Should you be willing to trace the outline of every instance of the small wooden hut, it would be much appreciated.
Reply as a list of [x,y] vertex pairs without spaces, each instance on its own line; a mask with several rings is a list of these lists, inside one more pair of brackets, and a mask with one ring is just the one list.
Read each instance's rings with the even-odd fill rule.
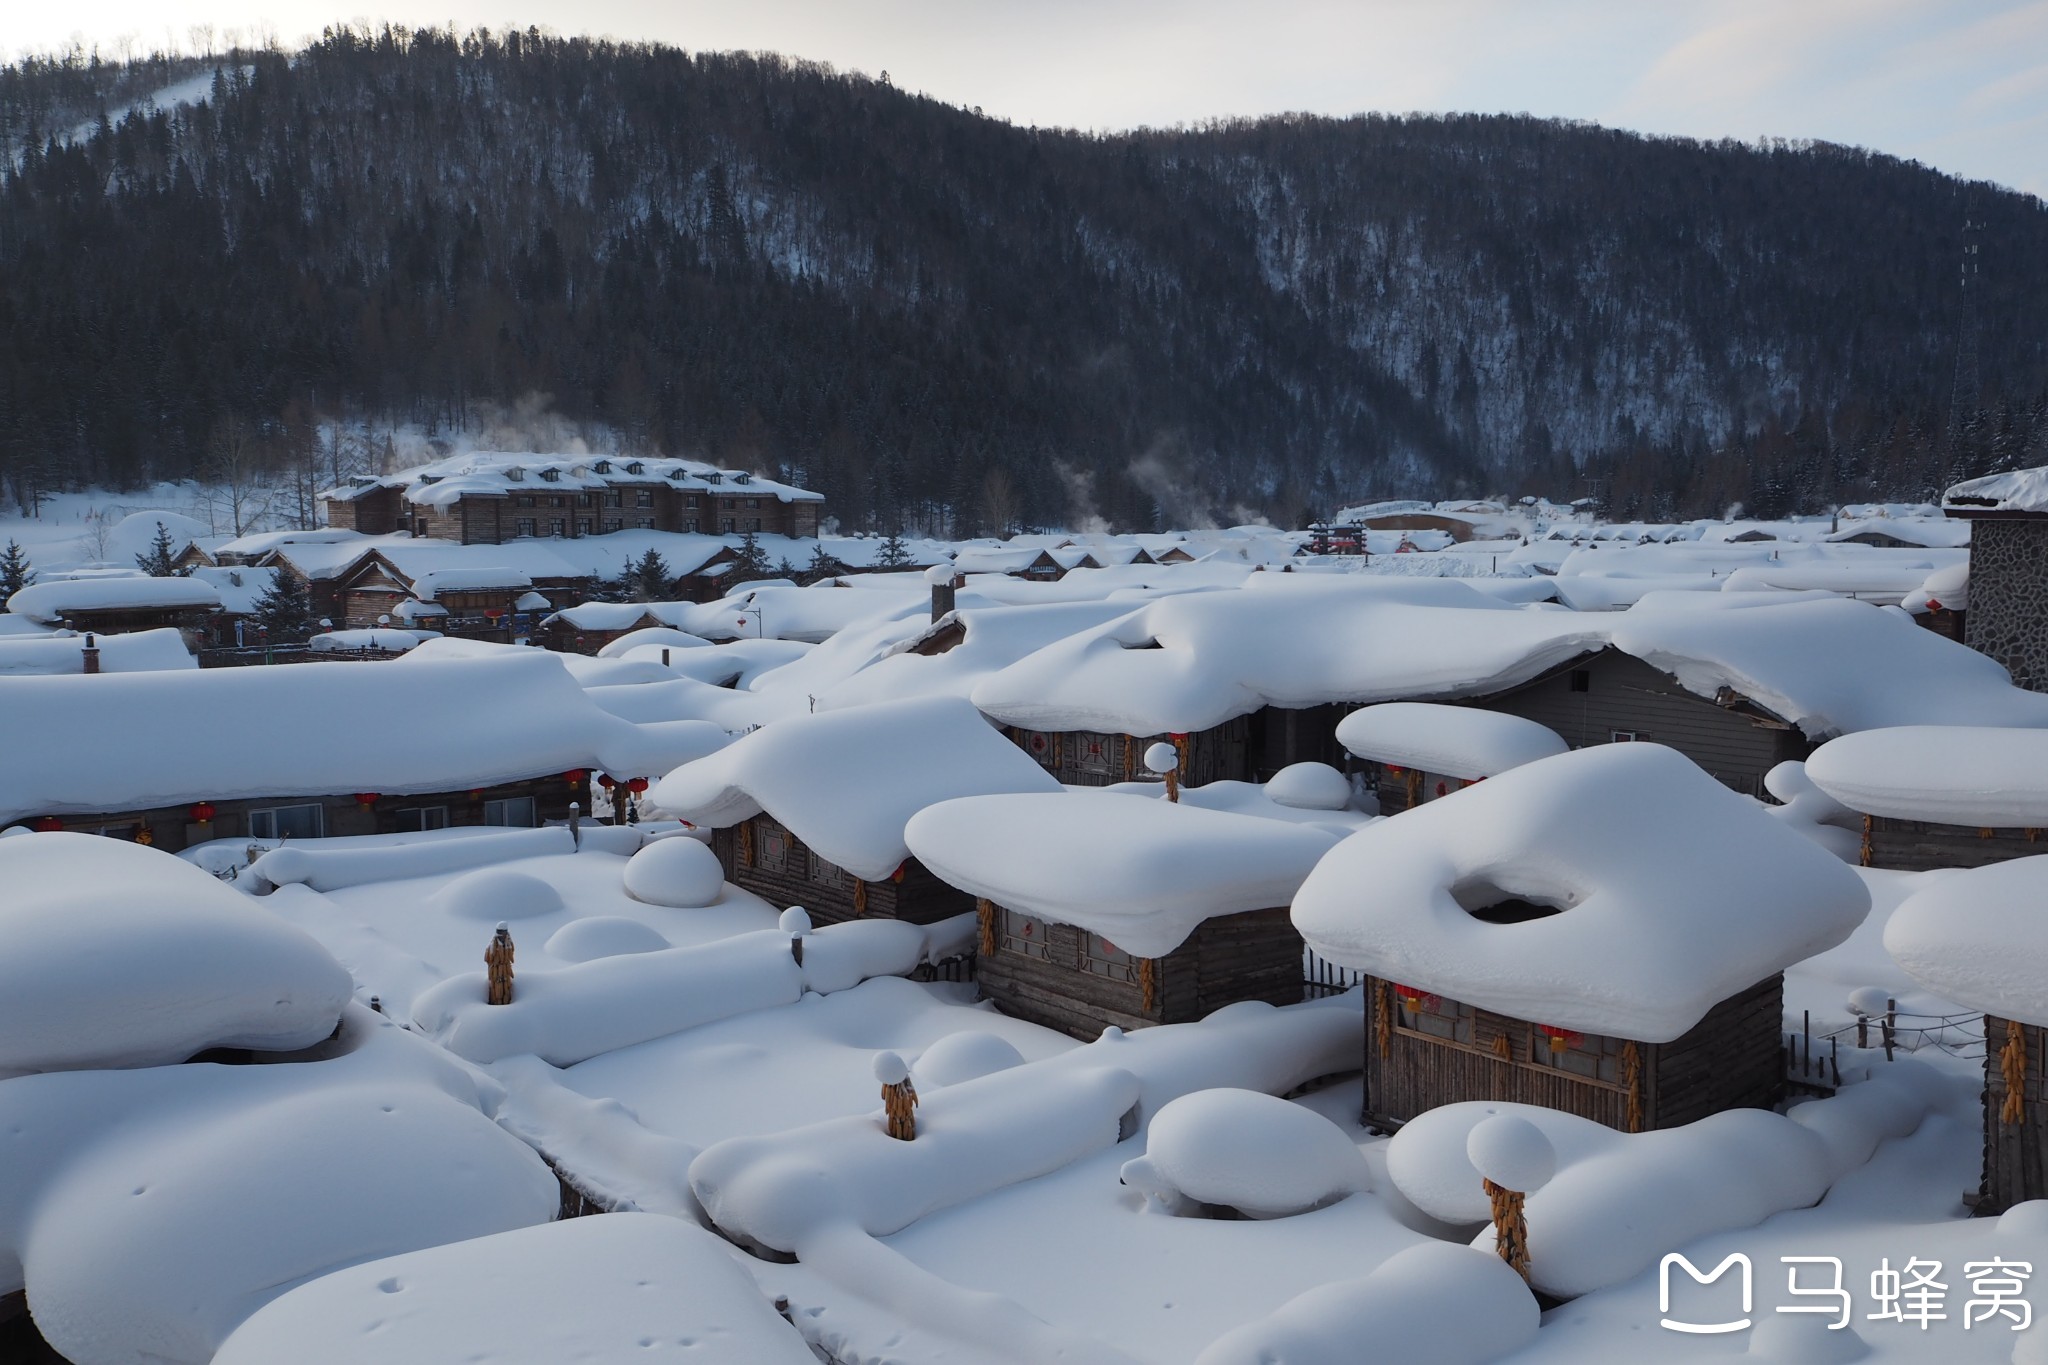
[[1861,864],[1898,872],[1980,867],[2048,852],[2048,730],[1983,726],[1916,726],[1874,730],[1843,736],[1819,748],[1807,762],[1807,775],[1819,789],[1861,817]]
[[713,845],[731,882],[779,907],[802,905],[819,925],[857,918],[895,918],[924,924],[975,910],[974,899],[931,876],[905,846],[904,826],[928,805],[968,795],[1057,790],[1057,785],[959,697],[937,696],[792,717],[753,732],[721,751],[678,769],[655,786],[652,796],[660,810],[713,830]]
[[1219,811],[1151,796],[1074,791],[1060,794],[980,797],[933,806],[912,820],[906,834],[913,850],[941,879],[978,898],[981,920],[978,977],[983,995],[1006,1013],[1090,1039],[1109,1026],[1132,1028],[1197,1020],[1228,1004],[1251,1000],[1287,1005],[1303,998],[1302,945],[1284,904],[1336,837],[1326,826]]
[[1868,911],[1868,892],[1848,866],[1662,745],[1604,745],[1542,759],[1360,832],[1325,858],[1294,900],[1294,919],[1316,952],[1365,973],[1369,994],[1363,1058],[1366,1121],[1390,1129],[1439,1104],[1489,1099],[1545,1105],[1632,1132],[1680,1125],[1726,1108],[1773,1105],[1783,1092],[1782,970],[1845,939]]

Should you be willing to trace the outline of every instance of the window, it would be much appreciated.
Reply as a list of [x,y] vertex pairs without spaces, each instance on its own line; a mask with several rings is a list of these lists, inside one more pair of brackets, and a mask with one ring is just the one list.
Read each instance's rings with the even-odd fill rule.
[[552,518],[549,522],[549,534],[557,539],[565,535],[566,523],[563,518]]
[[745,501],[746,508],[753,509],[760,507],[760,499],[757,497],[748,497]]
[[653,504],[653,498],[651,490],[642,489],[636,492],[635,506],[639,508],[651,508]]
[[1610,742],[1638,742],[1642,737],[1640,731],[1628,730],[1612,730],[1610,734]]
[[689,518],[684,521],[683,528],[684,532],[693,534],[699,531],[700,524],[698,518]]
[[540,477],[545,481],[554,482],[559,480],[559,470],[554,468],[547,468],[539,471]]
[[608,518],[603,523],[603,528],[606,533],[621,531],[624,527],[623,519]]
[[1000,949],[1042,959],[1048,958],[1047,927],[1045,923],[1005,908],[1001,910]]
[[547,506],[554,508],[561,508],[565,506],[565,500],[562,496],[556,495],[548,497]]
[[622,506],[622,493],[615,491],[607,491],[603,496],[603,506],[614,508]]
[[576,523],[577,527],[577,534],[581,536],[586,536],[591,534],[593,525],[592,520],[585,518],[579,518]]
[[734,532],[736,528],[736,523],[734,518],[727,517],[722,520],[722,528],[723,532],[729,534]]
[[1081,965],[1085,971],[1117,981],[1132,982],[1137,980],[1138,969],[1137,960],[1101,936],[1092,933],[1083,935],[1083,956]]
[[685,498],[685,507],[689,509],[697,509],[700,505],[699,498],[693,494]]
[[593,472],[600,474],[610,474],[612,466],[609,460],[599,460],[591,466]]
[[249,811],[249,829],[251,837],[264,839],[303,838],[320,838],[324,828],[323,809],[319,804],[304,804]]
[[394,830],[401,832],[408,832],[447,829],[448,825],[448,807],[442,806],[402,808],[393,812]]
[[749,519],[749,529],[759,532],[762,528],[762,519],[757,517]]
[[755,821],[755,859],[757,867],[762,870],[780,873],[786,870],[788,847],[786,831],[774,821],[764,819]]
[[634,525],[639,529],[650,530],[654,528],[654,522],[652,518],[637,518]]
[[[1623,1039],[1600,1035],[1587,1035],[1574,1032],[1547,1033],[1539,1026],[1531,1031],[1532,1059],[1535,1063],[1588,1079],[1619,1085],[1621,1081],[1621,1055],[1626,1045]],[[1564,1042],[1563,1048],[1553,1048],[1552,1043],[1554,1037]]]
[[519,537],[533,537],[536,532],[536,521],[532,518],[520,518],[515,523],[515,535]]
[[485,825],[502,826],[533,827],[536,823],[534,798],[530,796],[492,800],[484,802],[484,821]]
[[520,495],[515,498],[515,505],[519,507],[530,508],[536,506],[536,498],[532,495]]
[[1400,1026],[1428,1037],[1471,1046],[1475,1039],[1476,1010],[1473,1006],[1430,993],[1407,994],[1401,986],[1390,986]]
[[1109,735],[1084,732],[1075,737],[1074,747],[1075,765],[1082,772],[1101,775],[1107,775],[1113,773],[1112,746]]
[[1569,691],[1576,693],[1586,693],[1590,692],[1591,675],[1590,670],[1582,668],[1571,669],[1569,676]]
[[841,868],[818,855],[813,851],[811,856],[810,871],[810,880],[814,883],[827,887],[838,887],[844,885],[844,874]]

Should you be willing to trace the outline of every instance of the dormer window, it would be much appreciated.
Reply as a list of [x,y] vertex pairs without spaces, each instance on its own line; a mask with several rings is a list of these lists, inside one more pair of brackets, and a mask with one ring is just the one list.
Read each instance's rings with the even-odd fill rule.
[[439,482],[442,476],[437,474],[420,476],[422,484],[429,485]]
[[558,481],[560,474],[560,470],[553,467],[549,467],[539,471],[539,477],[545,481],[552,482]]
[[644,473],[644,463],[639,461],[632,461],[626,467],[626,473],[633,475],[640,475]]
[[668,473],[668,478],[679,480],[686,477],[686,471],[679,467],[671,469]]
[[598,460],[591,465],[592,472],[599,474],[610,474],[612,466],[609,460]]
[[512,467],[506,471],[506,476],[509,480],[518,481],[523,480],[525,471],[521,468],[517,467]]
[[721,483],[723,479],[722,473],[717,471],[711,471],[703,475],[704,481],[708,484],[716,485]]
[[740,472],[734,475],[734,482],[738,484],[749,484],[752,480],[752,475],[747,472]]

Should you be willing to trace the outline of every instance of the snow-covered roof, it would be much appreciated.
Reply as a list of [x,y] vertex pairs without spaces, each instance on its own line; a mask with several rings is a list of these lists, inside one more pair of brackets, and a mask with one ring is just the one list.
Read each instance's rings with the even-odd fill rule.
[[[241,668],[103,675],[94,679],[0,677],[0,710],[11,722],[7,761],[0,765],[0,822],[32,815],[104,813],[233,798],[462,790],[582,767],[647,776],[704,749],[700,740],[628,723],[594,705],[556,654],[506,647],[501,654],[477,658],[324,664],[289,668]],[[81,735],[119,762],[81,763],[77,755]],[[290,743],[256,738],[289,735]]]
[[[1343,842],[1317,866],[1293,902],[1294,921],[1317,952],[1374,975],[1535,1022],[1656,1043],[1685,1034],[1715,1003],[1846,939],[1869,910],[1868,893],[1852,868],[1662,745],[1600,745],[1532,763],[1367,828]],[[1512,923],[1488,922],[1471,913],[1510,899],[1557,908],[1556,913]]]
[[1919,725],[1878,729],[1842,736],[1820,747],[1807,760],[1806,773],[1816,786],[1852,810],[1885,817],[1982,828],[2048,828],[2048,730],[1951,725]]
[[[2033,856],[1947,874],[1930,880],[1898,906],[1885,926],[1884,947],[1913,978],[1946,1000],[2037,1026],[2048,1026],[2048,921],[2042,909],[2048,902],[2048,856]],[[1994,1050],[2004,1043],[2002,1036],[1987,1040]]]
[[1844,521],[1839,529],[1827,537],[1828,542],[1846,542],[1862,535],[1884,536],[1915,546],[1930,548],[1964,548],[1970,543],[1969,522],[1937,517],[1904,517],[1882,516]]
[[309,650],[316,653],[358,650],[373,650],[401,652],[413,649],[436,633],[388,628],[362,628],[326,632],[314,635],[308,641]]
[[1056,781],[959,698],[937,697],[780,719],[744,737],[722,751],[672,772],[655,786],[651,797],[662,810],[705,826],[726,827],[766,811],[826,859],[867,880],[885,879],[909,856],[903,828],[916,812],[944,800],[995,793],[1059,791]]
[[[917,695],[946,694],[967,698],[981,679],[1050,644],[1134,611],[1140,603],[1119,600],[1062,602],[955,610],[819,696],[819,709],[834,709]],[[935,654],[921,651],[956,635],[959,639]]]
[[1199,592],[1161,598],[1117,619],[1049,645],[982,680],[971,693],[976,706],[1003,723],[1050,731],[1090,730],[1144,734],[1203,730],[1266,706],[1305,707],[1328,703],[1473,696],[1513,687],[1606,644],[1606,625],[1572,613],[1513,607],[1455,580],[1346,578],[1261,573],[1250,576],[1242,590]]
[[2048,514],[2048,467],[2039,467],[1981,477],[1956,484],[1947,489],[1943,499],[1943,509],[1953,515],[1965,516],[1986,512]]
[[1175,950],[1207,919],[1287,904],[1319,859],[1336,844],[1336,835],[1312,826],[1108,792],[1072,791],[975,797],[932,805],[912,818],[905,833],[910,847],[929,870],[949,884],[1022,913],[1088,929],[1138,957],[1160,957]]
[[413,593],[423,601],[433,601],[439,592],[531,589],[532,577],[521,570],[496,564],[427,570],[413,576]]
[[278,571],[275,567],[231,566],[201,566],[192,568],[190,578],[210,585],[220,597],[220,610],[229,615],[250,615],[255,611],[257,601],[272,589]]
[[[99,670],[104,673],[196,669],[198,665],[178,629],[160,628],[143,631],[94,635],[94,642],[100,653]],[[85,635],[67,631],[48,635],[0,635],[0,675],[83,674]]]
[[1485,778],[1568,750],[1566,742],[1548,727],[1521,717],[1467,707],[1428,703],[1386,703],[1356,711],[1339,722],[1335,736],[1354,756],[1468,780]]
[[1618,648],[1675,677],[1688,690],[1712,700],[1728,688],[1798,727],[1811,739],[1888,726],[1943,723],[2048,727],[2048,697],[2013,686],[2004,668],[1989,658],[1914,624],[1904,613],[1856,601],[1800,601],[1731,611],[1630,610],[1614,621],[1613,642]]
[[0,837],[0,880],[9,890],[0,901],[0,936],[8,945],[0,960],[0,1076],[26,1071],[175,1064],[212,1045],[294,1051],[329,1035],[352,991],[351,978],[315,940],[187,862],[136,843],[61,832]]
[[11,595],[5,609],[45,623],[55,623],[75,612],[127,610],[219,609],[221,595],[211,584],[196,578],[139,575],[60,579],[47,577]]
[[327,500],[357,500],[380,488],[400,488],[408,501],[423,505],[449,505],[464,496],[503,496],[516,491],[593,490],[615,485],[664,485],[700,492],[715,488],[718,492],[771,497],[783,502],[822,501],[823,495],[746,471],[727,469],[697,461],[600,454],[469,451],[384,476],[360,476],[320,494]]
[[1903,597],[1900,604],[1911,613],[1920,614],[1936,610],[1965,611],[1968,606],[1969,565],[1967,561],[1931,572],[1916,589]]

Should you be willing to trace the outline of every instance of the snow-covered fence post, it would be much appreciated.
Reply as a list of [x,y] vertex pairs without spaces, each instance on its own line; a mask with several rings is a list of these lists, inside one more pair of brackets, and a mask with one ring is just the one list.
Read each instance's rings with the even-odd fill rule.
[[1527,1281],[1530,1264],[1529,1240],[1525,1214],[1525,1197],[1547,1183],[1556,1170],[1556,1151],[1545,1134],[1531,1122],[1514,1114],[1490,1116],[1472,1128],[1467,1138],[1467,1156],[1482,1178],[1483,1187],[1490,1200],[1498,1255]]
[[793,960],[800,968],[804,960],[804,936],[812,930],[812,922],[806,910],[801,907],[792,906],[782,912],[778,920],[779,929],[790,936],[790,944]]
[[487,1003],[494,1006],[511,1004],[513,997],[513,970],[514,946],[507,923],[499,922],[484,957],[487,967]]
[[1896,1020],[1897,1008],[1895,998],[1887,997],[1886,1010],[1882,1026],[1882,1042],[1888,1063],[1894,1059],[1894,1051],[1896,1043]]
[[1181,753],[1175,744],[1165,741],[1156,742],[1145,751],[1144,759],[1147,769],[1164,779],[1168,801],[1177,803],[1178,799]]
[[81,650],[82,660],[82,672],[87,675],[95,675],[101,672],[101,652],[93,633],[88,632]]
[[2025,1088],[2027,1057],[2023,1028],[2017,1020],[2007,1019],[2007,1039],[2000,1053],[1999,1064],[2006,1091],[2001,1112],[2001,1122],[2007,1125],[2021,1124],[2025,1116]]
[[580,851],[580,803],[572,801],[568,808],[568,822],[573,844]]
[[881,1084],[885,1112],[886,1130],[891,1138],[906,1141],[914,1140],[916,1133],[915,1110],[918,1100],[907,1066],[899,1055],[891,1050],[876,1054],[873,1071]]

